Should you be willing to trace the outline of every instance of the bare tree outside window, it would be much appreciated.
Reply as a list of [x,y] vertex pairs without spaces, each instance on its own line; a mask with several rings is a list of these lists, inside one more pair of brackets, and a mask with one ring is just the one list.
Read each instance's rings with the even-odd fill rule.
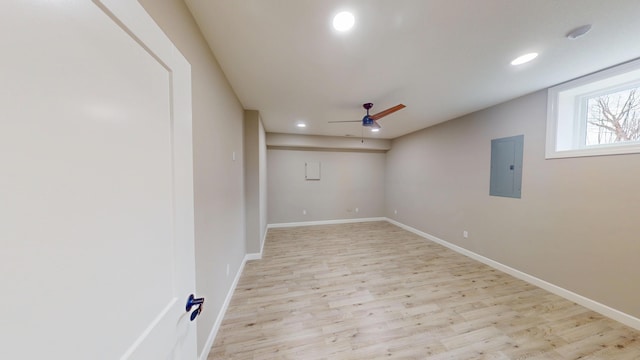
[[592,145],[616,143],[621,142],[636,141],[640,140],[640,98],[639,87],[590,98],[587,101],[587,122],[586,145]]

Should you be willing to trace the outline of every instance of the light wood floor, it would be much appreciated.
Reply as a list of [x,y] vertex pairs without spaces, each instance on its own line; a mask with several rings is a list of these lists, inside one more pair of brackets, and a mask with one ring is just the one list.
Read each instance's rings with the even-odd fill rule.
[[640,359],[640,333],[578,305],[442,247],[386,222],[269,229],[262,260],[247,263],[208,359],[432,359]]

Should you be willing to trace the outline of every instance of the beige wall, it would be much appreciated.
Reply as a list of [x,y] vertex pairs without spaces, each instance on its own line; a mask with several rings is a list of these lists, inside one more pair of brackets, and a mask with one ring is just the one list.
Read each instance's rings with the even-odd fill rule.
[[[267,149],[268,175],[268,220],[269,224],[376,217],[384,216],[384,180],[385,154],[381,152],[292,150],[280,149]],[[305,162],[319,161],[321,165],[321,180],[305,180]],[[303,216],[303,210],[308,212]],[[356,214],[355,208],[360,209]]]
[[268,176],[267,157],[266,132],[261,120],[259,123],[259,137],[258,141],[259,153],[259,171],[260,211],[260,251],[263,248],[267,230],[267,213],[268,209],[267,182]]
[[[243,194],[242,135],[243,110],[240,104],[182,0],[141,0],[140,2],[191,64],[192,79],[194,162],[196,261],[196,283],[198,295],[206,297],[205,310],[198,319],[198,352],[201,353],[236,273],[245,255]],[[230,276],[226,274],[227,263],[230,268]],[[234,151],[236,161],[231,160]]]
[[266,228],[266,145],[264,140],[265,136],[259,112],[254,110],[245,110],[244,115],[244,154],[245,188],[246,240],[246,251],[253,254],[260,253],[262,246],[262,242]]
[[[386,182],[386,216],[442,239],[636,317],[640,317],[640,284],[637,280],[640,244],[638,240],[637,213],[640,208],[640,154],[544,160],[546,117],[546,91],[542,91],[396,139],[387,155]],[[489,196],[490,139],[524,134],[524,150],[522,200]],[[462,237],[463,230],[470,232],[467,240]]]

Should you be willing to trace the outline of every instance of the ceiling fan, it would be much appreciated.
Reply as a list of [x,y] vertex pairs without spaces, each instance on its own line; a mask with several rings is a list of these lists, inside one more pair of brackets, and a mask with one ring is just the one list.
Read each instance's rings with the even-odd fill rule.
[[360,120],[334,121],[329,121],[329,123],[334,123],[357,122],[362,122],[362,126],[366,127],[370,127],[373,129],[380,129],[381,127],[377,121],[383,117],[391,114],[406,107],[405,105],[401,104],[392,107],[372,115],[369,114],[369,110],[373,107],[373,103],[365,103],[362,108],[366,109],[366,115]]

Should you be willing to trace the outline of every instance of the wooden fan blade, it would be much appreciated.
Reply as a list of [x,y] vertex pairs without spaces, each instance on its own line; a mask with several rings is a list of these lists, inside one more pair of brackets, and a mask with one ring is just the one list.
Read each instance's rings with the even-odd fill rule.
[[350,121],[328,121],[328,123],[339,123],[354,122],[362,122],[362,120],[352,120]]
[[399,104],[395,106],[387,109],[375,114],[370,116],[373,120],[378,120],[383,117],[391,114],[406,107],[406,106],[402,104]]

